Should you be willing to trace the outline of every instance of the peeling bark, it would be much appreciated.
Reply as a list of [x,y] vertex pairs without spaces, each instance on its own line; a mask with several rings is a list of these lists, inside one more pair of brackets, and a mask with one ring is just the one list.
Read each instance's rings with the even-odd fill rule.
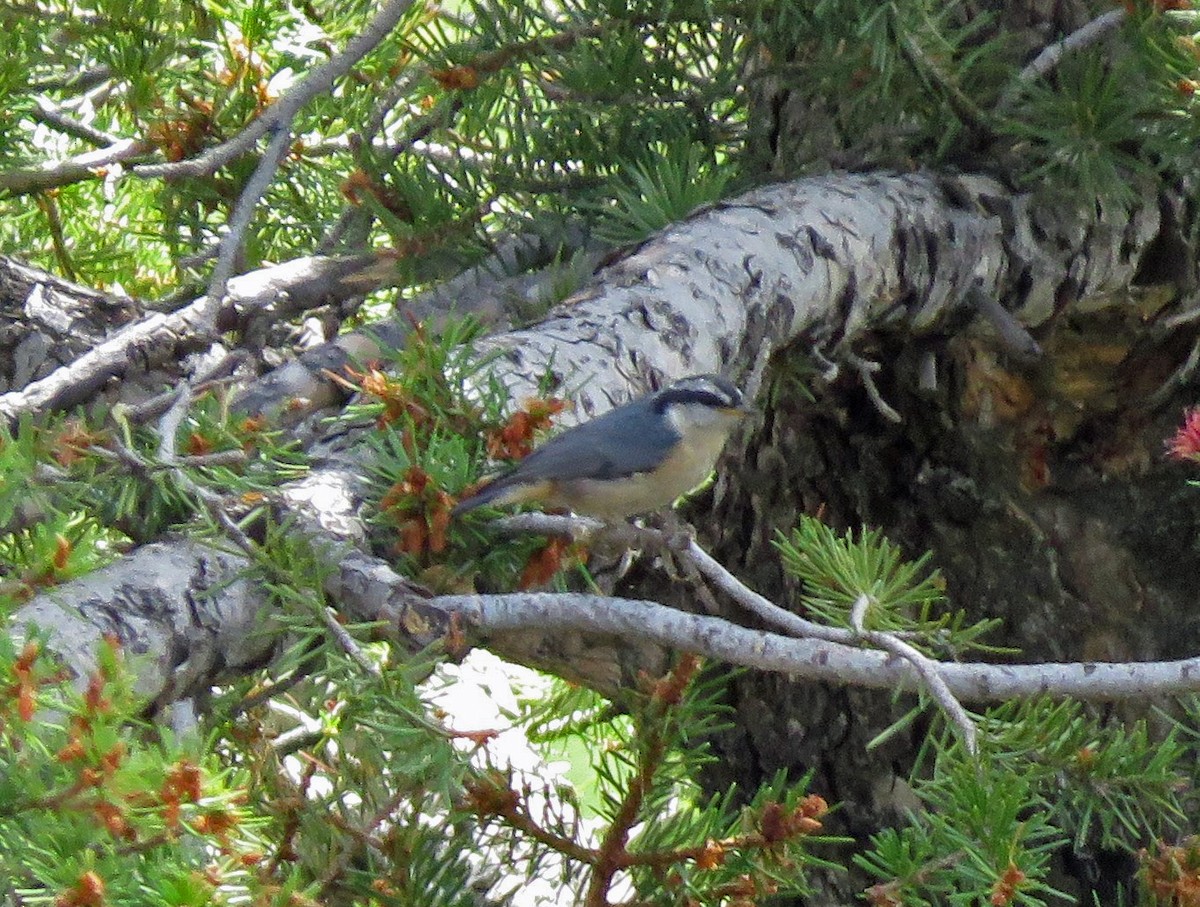
[[0,256],[0,392],[19,389],[69,363],[96,345],[113,330],[142,316],[143,308],[132,299],[96,292],[65,281],[48,273]]
[[693,371],[757,374],[771,354],[792,344],[832,370],[844,364],[866,332],[889,331],[915,339],[944,333],[975,317],[974,294],[990,295],[1031,329],[1045,324],[1079,299],[1095,301],[1129,286],[1162,226],[1157,202],[1089,218],[1081,211],[1038,208],[1029,196],[1010,193],[989,177],[917,175],[833,175],[763,188],[724,202],[673,227],[601,272],[592,287],[567,300],[539,325],[484,341],[482,349],[501,352],[519,397],[548,369],[569,387],[590,381],[581,394],[589,411],[601,412],[629,384],[639,387]]
[[38,595],[13,615],[12,626],[20,635],[45,634],[47,645],[83,685],[95,669],[98,644],[106,636],[116,639],[131,658],[137,681],[134,688],[152,704],[162,705],[203,692],[222,678],[243,674],[265,663],[278,644],[278,635],[259,625],[259,615],[267,601],[262,589],[240,577],[246,562],[195,539],[178,538],[148,545],[90,575]]

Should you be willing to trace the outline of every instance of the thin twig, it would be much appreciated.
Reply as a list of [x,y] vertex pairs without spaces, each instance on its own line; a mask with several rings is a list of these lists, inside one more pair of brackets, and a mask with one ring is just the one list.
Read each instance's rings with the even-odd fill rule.
[[[243,350],[234,350],[222,355],[219,359],[192,377],[193,389],[193,397],[201,396],[207,391],[229,385],[235,380],[231,374],[235,369],[249,358],[249,354]],[[127,405],[125,411],[126,416],[131,422],[138,423],[143,422],[161,415],[171,405],[174,398],[174,391],[168,391],[137,404]]]
[[382,672],[379,666],[368,658],[346,628],[339,623],[327,606],[321,606],[320,611],[323,622],[333,638],[350,658],[364,671],[376,677],[382,676]]
[[1005,309],[993,295],[985,292],[979,286],[974,286],[966,293],[965,300],[969,305],[973,305],[995,329],[998,337],[1006,350],[1021,362],[1031,362],[1041,357],[1044,351],[1029,332],[1012,313]]
[[1127,16],[1127,11],[1123,6],[1106,12],[1056,43],[1047,46],[1018,74],[1013,83],[1005,90],[996,106],[997,112],[1004,112],[1015,103],[1024,89],[1036,80],[1050,73],[1066,55],[1096,43],[1123,24]]
[[75,280],[77,276],[70,252],[70,245],[66,238],[61,215],[55,195],[51,193],[38,193],[35,199],[35,203],[46,219],[56,259],[63,274],[68,280]]
[[[176,456],[175,436],[186,413],[191,393],[191,384],[186,381],[178,388],[176,400],[160,420],[158,431],[160,437],[159,458],[163,465],[170,469],[173,478],[184,490],[198,500],[208,513],[221,527],[229,538],[251,559],[256,559],[258,548],[228,512],[221,497],[196,482],[182,468]],[[118,440],[114,446],[140,461],[144,469],[150,470],[154,465],[134,451],[125,448]]]
[[279,126],[258,165],[243,188],[227,225],[227,231],[220,241],[217,259],[209,284],[207,294],[214,317],[217,310],[216,304],[224,297],[227,285],[234,272],[245,234],[251,222],[259,199],[266,193],[289,146],[291,138],[290,124]]
[[949,688],[938,669],[937,663],[912,646],[904,642],[891,633],[866,629],[865,620],[872,603],[871,597],[861,593],[856,600],[851,610],[851,623],[856,634],[863,640],[892,653],[908,661],[923,681],[931,696],[943,710],[960,732],[965,747],[972,756],[977,753],[977,729],[971,717]]
[[326,730],[314,730],[302,725],[298,725],[280,734],[271,740],[271,746],[277,758],[293,754],[300,750],[310,749],[322,740],[326,735]]
[[994,133],[984,113],[974,102],[967,93],[961,90],[948,73],[944,71],[939,63],[927,53],[910,31],[899,24],[898,17],[893,14],[893,27],[899,40],[898,46],[916,72],[927,77],[935,89],[940,92],[957,117],[982,137],[991,137]]
[[[27,86],[31,91],[46,92],[50,91],[70,93],[89,90],[111,79],[112,75],[111,69],[105,65],[100,65],[88,69],[72,72],[68,74],[31,82]],[[46,13],[44,9],[39,8],[33,15],[44,17]],[[78,20],[73,16],[73,24],[78,24]]]
[[402,784],[400,789],[378,810],[368,818],[363,827],[358,829],[347,829],[355,840],[347,843],[329,864],[321,879],[321,887],[318,897],[321,901],[327,898],[338,880],[343,876],[354,858],[361,852],[362,846],[369,846],[372,835],[394,814],[412,793]]
[[241,700],[232,706],[229,713],[229,719],[236,718],[258,707],[267,703],[273,698],[293,688],[308,678],[309,674],[302,670],[305,664],[301,663],[293,672],[276,681],[264,683],[261,687],[249,693]]
[[[231,466],[244,464],[247,460],[246,452],[237,448],[200,455],[186,455],[178,457],[172,465],[148,460],[138,463],[138,472],[144,475],[148,475],[155,471],[165,471],[181,467]],[[118,461],[131,465],[127,457],[101,447],[96,446],[89,448],[89,453],[100,458]],[[55,471],[47,471],[38,477],[45,481],[55,481]]]
[[[582,864],[595,865],[599,858],[599,851],[586,847],[573,838],[558,834],[539,823],[531,814],[526,798],[518,797],[510,801],[506,798],[497,797],[498,808],[497,815],[514,828],[549,848]],[[483,783],[477,780],[475,784]]]
[[[505,517],[492,524],[499,530],[508,533],[535,533],[565,535],[576,541],[582,541],[601,534],[605,540],[631,548],[642,547],[664,548],[684,558],[710,583],[747,610],[774,626],[798,638],[809,638],[853,646],[859,642],[859,635],[849,629],[828,626],[808,620],[776,604],[748,587],[690,537],[681,544],[676,544],[669,534],[661,530],[624,523],[612,524],[588,517],[566,516],[531,512]],[[915,638],[919,633],[900,632],[892,634],[898,638]]]
[[696,542],[692,540],[683,552],[688,558],[710,582],[740,605],[768,622],[800,638],[810,638],[851,645],[855,642],[856,634],[843,628],[831,627],[808,620],[775,604],[763,596],[747,587]]
[[880,371],[882,367],[879,363],[863,358],[849,350],[845,355],[846,360],[855,368],[858,373],[870,400],[880,414],[888,421],[899,424],[903,421],[902,416],[885,401],[874,380],[874,374]]
[[1172,395],[1191,382],[1200,366],[1200,338],[1193,343],[1186,359],[1160,384],[1156,390],[1147,397],[1144,405],[1148,408],[1153,408],[1165,405]]
[[116,145],[120,142],[120,138],[74,118],[66,114],[45,98],[35,98],[36,108],[29,114],[32,119],[58,131],[90,143],[98,148],[105,148]]
[[167,466],[173,466],[177,463],[176,441],[178,430],[187,412],[191,399],[191,382],[184,381],[174,392],[174,399],[160,419],[158,428],[159,438],[159,459]]

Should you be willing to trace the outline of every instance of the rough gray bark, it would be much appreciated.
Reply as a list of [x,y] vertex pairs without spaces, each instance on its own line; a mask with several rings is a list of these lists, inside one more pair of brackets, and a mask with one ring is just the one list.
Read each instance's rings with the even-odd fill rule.
[[1163,223],[1155,200],[1132,210],[1089,212],[1037,207],[1028,195],[1015,195],[985,176],[917,174],[902,175],[833,175],[763,188],[724,202],[670,229],[604,271],[594,286],[570,299],[537,326],[484,341],[483,349],[501,351],[522,394],[548,368],[570,386],[590,379],[597,401],[585,388],[584,399],[600,411],[605,393],[658,378],[698,371],[756,374],[773,352],[791,344],[826,371],[855,363],[855,346],[868,332],[888,330],[913,338],[932,337],[974,317],[973,293],[992,296],[1031,329],[1050,321],[1056,312],[1080,299],[1096,300],[1127,287],[1148,255]]
[[100,342],[110,331],[143,315],[142,306],[130,299],[91,291],[60,279],[48,273],[0,256],[0,392],[22,388],[70,362]]
[[208,689],[220,678],[245,673],[265,663],[278,643],[278,635],[259,625],[260,614],[266,614],[264,591],[238,575],[246,569],[245,560],[193,539],[179,538],[148,545],[102,570],[36,597],[13,615],[12,626],[17,634],[44,633],[47,645],[83,685],[96,667],[96,650],[103,637],[114,637],[134,660],[137,690],[151,705],[164,706]]
[[64,409],[90,400],[104,389],[106,402],[138,403],[178,383],[185,371],[179,360],[198,351],[218,359],[224,351],[214,331],[242,330],[250,347],[261,346],[266,334],[290,316],[323,306],[339,304],[381,286],[391,271],[391,264],[373,255],[344,258],[310,257],[244,274],[230,281],[226,294],[213,312],[203,297],[174,312],[152,311],[134,300],[97,293],[0,257],[0,338],[13,353],[0,361],[0,420],[12,421],[22,414]]
[[[705,525],[716,556],[774,601],[795,600],[796,583],[783,575],[770,543],[775,531],[792,526],[799,511],[818,511],[837,527],[877,526],[914,556],[930,549],[947,580],[947,598],[974,618],[999,617],[1005,622],[997,641],[1020,648],[1020,661],[1140,661],[1175,657],[1195,648],[1195,577],[1200,574],[1200,540],[1187,470],[1163,461],[1162,447],[1184,403],[1193,403],[1200,389],[1193,378],[1176,397],[1155,409],[1147,400],[1171,362],[1185,361],[1194,333],[1139,347],[1136,307],[1127,300],[1128,323],[1118,328],[1110,312],[1066,316],[1047,345],[1047,358],[1027,376],[1006,373],[993,362],[991,394],[1008,396],[987,416],[976,398],[984,346],[961,337],[948,344],[937,393],[918,392],[921,351],[893,340],[881,346],[881,358],[894,363],[881,390],[906,420],[898,427],[881,418],[860,388],[845,382],[821,389],[814,403],[781,394],[766,420],[728,457],[728,479],[690,514]],[[730,698],[738,723],[721,737],[712,783],[716,788],[735,780],[747,789],[785,767],[796,776],[815,770],[814,787],[843,804],[832,823],[860,840],[910,808],[906,779],[924,723],[871,752],[864,744],[914,704],[910,698],[790,680],[754,672],[731,681]],[[811,904],[850,903],[867,879],[823,875],[825,889]],[[633,579],[640,595],[671,602],[671,589]],[[1088,884],[1066,877],[1056,883],[1087,898]],[[1031,382],[1014,407],[1013,388]],[[1084,853],[1079,866],[1104,856]],[[1070,360],[1081,370],[1067,379]]]

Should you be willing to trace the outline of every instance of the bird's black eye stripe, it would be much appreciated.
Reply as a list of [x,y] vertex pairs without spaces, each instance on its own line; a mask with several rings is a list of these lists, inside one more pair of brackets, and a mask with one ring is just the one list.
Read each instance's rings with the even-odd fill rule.
[[699,404],[717,408],[726,408],[738,405],[736,401],[725,395],[719,395],[710,391],[692,388],[668,388],[660,393],[655,401],[655,411],[661,414],[672,404]]

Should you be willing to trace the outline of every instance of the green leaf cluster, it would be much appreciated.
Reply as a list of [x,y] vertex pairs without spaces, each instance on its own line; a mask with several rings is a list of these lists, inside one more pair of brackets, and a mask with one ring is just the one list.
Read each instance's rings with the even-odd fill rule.
[[216,903],[216,894],[235,899],[269,894],[249,870],[264,853],[266,818],[248,803],[245,770],[225,765],[195,737],[185,742],[139,717],[143,705],[132,689],[133,675],[114,645],[99,646],[95,671],[81,691],[42,654],[35,639],[18,651],[7,633],[0,636],[0,677],[15,679],[0,695],[0,900],[16,904],[68,903],[114,903],[178,907]]
[[1050,898],[1065,898],[1051,887],[1052,855],[1065,849],[1084,855],[1106,851],[1133,854],[1159,840],[1178,840],[1195,830],[1189,799],[1194,795],[1197,751],[1182,741],[1183,728],[1155,732],[1147,719],[1125,723],[1100,717],[1078,702],[1010,702],[979,716],[980,750],[974,758],[951,736],[931,739],[932,766],[913,781],[922,806],[903,827],[874,835],[871,850],[855,856],[856,863],[883,881],[872,890],[878,902],[923,905],[987,902],[999,892],[1005,904],[1043,904]]
[[[494,507],[450,522],[448,513],[453,500],[497,467],[488,443],[508,422],[511,412],[529,401],[510,401],[506,389],[492,373],[490,362],[473,357],[468,344],[481,330],[475,321],[451,322],[441,333],[412,330],[402,347],[388,351],[387,372],[393,376],[382,390],[347,410],[347,419],[374,418],[379,426],[366,437],[370,449],[369,472],[376,504],[372,517],[376,550],[396,563],[399,569],[440,591],[513,588],[532,554],[546,543],[537,537],[501,538],[486,526]],[[552,390],[548,373],[541,384],[541,393],[548,398]],[[435,541],[438,532],[444,534],[444,544]]]
[[[13,431],[0,427],[0,605],[16,606],[39,590],[80,576],[116,557],[130,546],[156,540],[169,529],[187,526],[199,534],[211,530],[210,520],[181,476],[215,493],[227,496],[248,520],[255,508],[237,503],[238,499],[256,500],[305,468],[293,442],[232,411],[224,395],[202,397],[180,423],[175,441],[177,464],[169,467],[158,460],[162,439],[149,427],[132,424],[120,411],[21,420]],[[237,455],[228,462],[206,461],[206,456],[224,453]]]
[[[676,0],[629,5],[577,0],[546,7],[529,0],[473,0],[440,6],[415,3],[396,29],[330,92],[307,103],[294,124],[295,141],[246,238],[245,267],[361,243],[397,251],[398,282],[418,288],[486,255],[489,237],[509,231],[552,231],[563,217],[589,211],[607,242],[631,242],[742,185],[839,166],[886,167],[936,164],[988,169],[1018,184],[1128,202],[1136,181],[1189,168],[1196,145],[1196,15],[1191,11],[1156,12],[1145,3],[1108,39],[1073,51],[1042,77],[1020,77],[1031,51],[1002,21],[964,2],[823,0],[816,2]],[[292,85],[360,30],[375,7],[364,3],[289,6],[268,0],[94,0],[84,5],[49,0],[30,15],[19,4],[0,13],[0,168],[36,167],[96,150],[96,140],[53,125],[40,109],[47,104],[106,136],[144,142],[144,159],[180,160],[234,137]],[[146,181],[115,166],[49,190],[0,199],[0,249],[89,283],[154,298],[203,279],[203,265],[258,159],[251,153],[208,175]],[[807,114],[793,122],[776,118],[795,109]]]
[[[719,904],[736,893],[748,899],[805,892],[805,868],[830,865],[821,856],[839,841],[822,831],[828,804],[808,791],[809,778],[791,779],[781,774],[751,793],[732,787],[716,795],[704,790],[698,780],[704,768],[716,759],[708,744],[713,734],[728,724],[731,710],[724,704],[726,672],[705,671],[681,688],[672,684],[698,667],[696,659],[684,655],[672,673],[627,696],[618,708],[592,694],[562,685],[548,698],[523,702],[519,721],[534,741],[556,754],[564,744],[579,742],[590,771],[579,775],[585,785],[548,792],[550,806],[537,817],[547,831],[582,851],[565,885],[595,892],[598,878],[603,878],[605,848],[619,847],[623,869],[613,881],[630,885],[637,898],[646,903]],[[786,824],[804,814],[812,823],[798,827]],[[524,827],[522,823],[509,822],[505,834]]]
[[830,625],[852,629],[851,614],[861,597],[866,600],[862,629],[914,634],[913,642],[944,655],[961,653],[974,649],[997,650],[983,642],[983,636],[996,627],[996,621],[986,620],[968,624],[964,613],[945,610],[945,582],[937,571],[930,568],[930,553],[911,560],[878,530],[864,527],[857,535],[842,534],[813,517],[802,515],[798,526],[787,536],[780,533],[774,542],[786,570],[804,582],[800,602],[806,611]]

